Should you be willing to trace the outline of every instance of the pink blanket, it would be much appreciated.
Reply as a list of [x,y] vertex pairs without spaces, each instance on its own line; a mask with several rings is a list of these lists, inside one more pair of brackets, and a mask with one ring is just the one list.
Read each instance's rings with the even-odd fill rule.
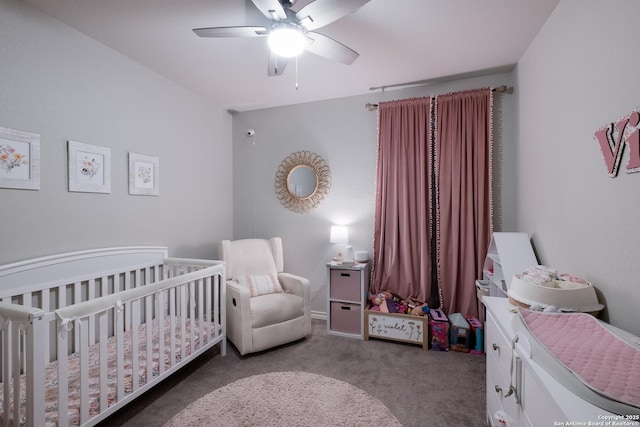
[[591,315],[582,313],[542,313],[520,308],[519,312],[527,327],[543,346],[586,385],[593,390],[611,399],[640,408],[640,348],[633,346],[614,334]]

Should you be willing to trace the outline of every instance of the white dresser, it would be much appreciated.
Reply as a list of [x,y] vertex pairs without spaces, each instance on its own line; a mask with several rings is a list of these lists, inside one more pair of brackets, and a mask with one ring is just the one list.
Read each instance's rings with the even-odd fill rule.
[[[487,416],[488,426],[529,426],[534,427],[580,425],[629,425],[634,424],[607,424],[607,421],[623,422],[627,421],[590,403],[575,395],[551,376],[531,358],[531,348],[526,338],[519,336],[517,342],[513,345],[514,334],[511,321],[516,314],[511,311],[513,307],[506,298],[484,296],[483,301],[486,308],[485,338],[486,352],[486,384]],[[501,419],[495,415],[504,415]],[[510,393],[511,386],[515,390]]]

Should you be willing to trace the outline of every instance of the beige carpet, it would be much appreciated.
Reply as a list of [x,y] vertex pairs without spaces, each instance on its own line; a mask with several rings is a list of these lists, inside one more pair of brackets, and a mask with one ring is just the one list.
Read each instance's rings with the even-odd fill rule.
[[316,426],[401,426],[400,422],[395,418],[383,403],[361,390],[345,382],[314,374],[303,372],[273,372],[244,378],[213,391],[194,402],[172,418],[164,427],[197,426],[253,426],[257,425],[274,426],[279,425]]

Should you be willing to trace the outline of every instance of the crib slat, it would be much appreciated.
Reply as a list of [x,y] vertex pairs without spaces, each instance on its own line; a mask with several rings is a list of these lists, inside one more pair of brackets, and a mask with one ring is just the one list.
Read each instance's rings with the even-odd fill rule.
[[224,269],[217,276],[215,298],[216,298],[215,309],[219,313],[219,317],[216,315],[216,321],[220,328],[219,330],[221,338],[221,356],[225,356],[227,351],[226,328],[226,275]]
[[105,276],[100,279],[101,289],[101,297],[110,293],[108,289],[108,278],[109,277]]
[[98,322],[99,328],[98,332],[99,336],[99,355],[100,401],[100,412],[104,412],[108,407],[108,350],[107,346],[108,342],[108,338],[107,334],[108,330],[107,326],[108,322],[108,311],[103,311],[98,316]]
[[40,308],[44,310],[42,311],[49,312],[51,308],[50,305],[50,293],[49,289],[43,289],[41,292],[41,299],[42,303]]
[[[196,308],[195,306],[196,302],[195,289],[197,285],[197,281],[193,281],[189,283],[189,312],[190,326],[189,331],[190,349],[189,354],[195,354],[195,312]],[[187,355],[185,354],[183,357]]]
[[[64,426],[69,425],[68,412],[65,408],[68,408],[68,357],[67,353],[69,332],[66,331],[57,333],[57,352],[58,368],[57,372],[58,386],[58,426]],[[59,329],[60,325],[60,321],[56,322]]]
[[163,274],[163,270],[164,262],[163,264],[159,264],[155,266],[154,267],[154,278],[155,278],[154,282],[156,282],[160,281],[164,279]]
[[153,295],[145,297],[145,312],[146,334],[146,383],[148,383],[152,380],[153,364],[153,336],[152,301]]
[[197,306],[198,324],[200,325],[199,334],[200,345],[202,346],[205,342],[205,338],[206,330],[204,324],[203,312],[204,310],[204,299],[203,301],[204,294],[205,278],[197,281],[198,284],[197,289],[198,293],[197,300]]
[[[10,351],[12,342],[11,333],[11,327],[7,327],[2,333],[3,364],[2,368],[3,388],[4,396],[9,396],[11,388],[11,371],[12,373],[11,355]],[[3,414],[11,414],[10,399],[5,398],[3,401]],[[5,416],[3,424],[5,427],[9,425],[10,416]]]
[[27,292],[22,295],[23,300],[22,305],[26,307],[31,307],[33,306],[32,299],[32,292]]
[[170,320],[170,354],[169,367],[171,368],[174,366],[176,359],[176,307],[177,303],[176,298],[176,288],[169,289],[169,296],[170,300],[169,304]]
[[84,319],[76,321],[75,328],[79,330],[80,348],[79,350],[80,358],[80,423],[83,424],[87,422],[89,418],[89,384],[88,380],[89,376],[89,324],[89,319]]
[[205,306],[205,318],[206,332],[207,342],[211,341],[215,332],[215,327],[212,331],[212,325],[214,321],[212,317],[211,297],[212,287],[212,277],[208,276],[206,279],[204,300]]
[[[32,292],[27,292],[23,294],[23,305],[26,307],[33,307]],[[21,369],[24,369],[26,365],[26,353],[22,353],[21,365]]]
[[62,285],[57,287],[57,292],[58,296],[57,307],[60,308],[66,307],[66,285]]
[[125,393],[124,370],[124,343],[123,337],[125,329],[125,319],[123,310],[116,310],[115,316],[116,318],[116,354],[117,376],[117,400],[119,401],[124,398]]
[[[49,289],[43,289],[41,292],[41,304],[40,308],[45,312],[51,311],[50,298],[50,293]],[[43,345],[43,354],[45,358],[46,364],[51,360],[50,356],[51,348],[50,344],[50,340],[46,339],[48,340],[43,341],[48,345]]]
[[42,379],[45,377],[45,363],[44,352],[40,351],[39,345],[44,342],[49,343],[45,338],[49,331],[48,322],[41,317],[32,318],[31,326],[25,331],[24,350],[27,366],[31,369],[28,372],[25,391],[27,398],[26,412],[27,414],[27,426],[40,426],[44,425],[45,415],[43,410],[45,402],[45,392]]
[[[67,295],[67,285],[62,285],[57,287],[57,307],[60,308],[66,307]],[[67,336],[64,341],[64,346],[63,350],[58,347],[62,344],[57,340],[57,348],[56,350],[58,355],[57,359],[60,360],[61,349],[65,355],[68,355],[69,349],[69,341]],[[57,335],[57,329],[56,332]]]
[[[13,409],[14,413],[13,418],[15,420],[20,420],[20,405],[16,402],[19,402],[21,397],[20,378],[20,363],[13,363],[12,366],[13,370],[12,375],[13,382],[14,404]],[[12,361],[20,361],[20,346],[21,348],[20,337],[21,334],[19,326],[16,322],[11,322],[10,329],[11,327],[11,334],[12,342],[11,349],[12,355],[10,356]]]
[[[124,307],[125,311],[125,329],[129,329],[131,326],[131,315],[130,311],[131,303],[127,302]],[[131,288],[131,272],[127,272],[125,276],[125,290],[127,290]]]
[[[95,334],[96,322],[95,316],[88,316],[89,328],[89,345],[92,345],[96,343],[96,338]],[[87,287],[87,300],[91,301],[96,298],[96,283],[95,279],[89,279]]]
[[158,302],[159,310],[158,308],[157,318],[159,323],[158,334],[159,345],[158,352],[158,360],[159,370],[158,375],[160,376],[164,373],[165,369],[165,363],[164,359],[165,353],[165,303],[165,292],[160,292],[158,295]]
[[[213,300],[214,305],[213,312],[214,312],[212,321],[214,329],[214,335],[216,338],[222,334],[223,332],[220,327],[224,322],[221,322],[220,319],[224,319],[225,313],[220,313],[220,302],[221,286],[225,287],[224,286],[223,276],[217,275],[212,278],[214,287],[213,290],[215,296]],[[223,351],[225,348],[226,339],[223,343]]]
[[121,275],[119,274],[114,274],[113,277],[113,293],[117,293],[122,290],[121,287]]
[[[81,293],[81,282],[75,282],[73,285],[73,293],[72,304],[76,304],[82,302]],[[80,344],[80,332],[78,327],[74,327],[73,331],[74,335],[74,344],[73,351],[78,351]]]
[[180,360],[184,360],[186,353],[186,328],[187,306],[186,285],[182,285],[180,288],[180,315],[181,319],[180,326]]
[[139,300],[132,301],[132,318],[133,324],[131,329],[132,339],[132,388],[133,392],[137,391],[139,387],[139,353],[138,328],[140,317],[140,304]]

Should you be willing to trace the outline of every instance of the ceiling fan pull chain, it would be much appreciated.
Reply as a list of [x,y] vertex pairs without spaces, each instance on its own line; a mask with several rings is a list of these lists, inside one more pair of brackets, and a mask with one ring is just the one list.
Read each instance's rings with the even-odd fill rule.
[[295,76],[295,89],[298,90],[298,58],[296,55],[295,60],[295,71],[296,69]]

